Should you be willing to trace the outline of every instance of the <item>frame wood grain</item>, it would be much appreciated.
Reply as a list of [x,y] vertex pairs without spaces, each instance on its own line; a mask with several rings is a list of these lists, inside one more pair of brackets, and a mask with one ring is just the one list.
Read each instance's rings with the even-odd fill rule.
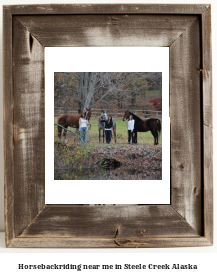
[[[150,5],[146,4],[90,5],[48,5],[4,6],[4,139],[5,161],[5,203],[6,247],[115,247],[154,247],[205,246],[213,244],[213,186],[212,173],[213,169],[212,154],[212,86],[211,41],[211,5]],[[170,47],[170,95],[171,141],[171,205],[102,206],[72,205],[45,205],[44,199],[45,179],[45,157],[44,98],[45,94],[44,83],[44,50],[45,46],[153,46]]]

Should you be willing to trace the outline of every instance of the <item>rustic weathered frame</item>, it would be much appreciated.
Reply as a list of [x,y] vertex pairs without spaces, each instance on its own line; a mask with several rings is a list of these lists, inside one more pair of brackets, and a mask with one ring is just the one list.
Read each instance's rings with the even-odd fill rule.
[[[5,160],[5,203],[6,247],[149,247],[202,246],[213,245],[213,236],[212,123],[211,9],[211,5],[151,5],[145,4],[107,5],[48,5],[4,6],[4,138]],[[171,128],[171,205],[106,206],[66,205],[45,205],[44,200],[44,144],[45,140],[44,117],[44,46],[133,46],[170,46],[170,106]]]

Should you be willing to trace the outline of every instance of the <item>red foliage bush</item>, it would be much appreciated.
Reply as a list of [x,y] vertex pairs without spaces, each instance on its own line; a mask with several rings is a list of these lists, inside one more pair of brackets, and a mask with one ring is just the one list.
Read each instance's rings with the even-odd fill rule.
[[162,98],[157,98],[149,101],[149,102],[153,103],[154,110],[158,110],[158,111],[162,110]]

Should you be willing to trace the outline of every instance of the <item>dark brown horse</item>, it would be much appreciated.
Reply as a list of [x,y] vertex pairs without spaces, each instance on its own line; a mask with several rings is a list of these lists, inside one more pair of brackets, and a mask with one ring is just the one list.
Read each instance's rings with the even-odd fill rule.
[[154,145],[158,145],[158,136],[160,135],[161,129],[161,123],[159,119],[155,119],[151,118],[152,119],[143,120],[131,112],[127,110],[125,113],[123,117],[123,121],[126,121],[124,120],[129,119],[129,116],[132,115],[135,122],[134,127],[134,134],[135,134],[134,138],[134,142],[137,143],[137,132],[144,132],[151,131],[152,134],[154,138]]
[[[58,126],[58,138],[61,139],[62,127],[60,127],[63,126],[64,128],[68,128],[68,126],[73,127],[77,129],[79,128],[79,120],[81,117],[82,113],[76,115],[66,114],[62,114],[58,119],[58,123],[60,126]],[[85,114],[85,118],[89,121],[91,116],[91,109],[85,109],[87,110],[83,113]],[[66,141],[66,138],[67,130],[64,129],[63,134],[64,137]]]

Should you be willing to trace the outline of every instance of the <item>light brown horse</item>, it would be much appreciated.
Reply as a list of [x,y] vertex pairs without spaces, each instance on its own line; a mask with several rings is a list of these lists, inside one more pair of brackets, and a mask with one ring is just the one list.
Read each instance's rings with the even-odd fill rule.
[[129,119],[129,116],[132,115],[135,122],[134,127],[134,142],[137,143],[137,132],[144,132],[151,131],[152,134],[154,138],[154,145],[158,145],[158,138],[160,134],[161,130],[161,123],[159,119],[155,119],[151,118],[146,120],[143,120],[128,110],[124,112],[123,121],[124,121],[127,119]]
[[[68,128],[68,126],[73,127],[77,129],[79,128],[79,119],[82,117],[80,116],[84,113],[81,113],[76,115],[66,114],[62,114],[58,119],[58,123],[60,126],[58,126],[58,138],[61,139],[62,127],[60,127],[63,126],[64,128]],[[89,122],[91,115],[91,109],[86,109],[85,113],[84,111],[85,117]],[[63,134],[64,137],[66,141],[66,138],[67,130],[64,129]]]

